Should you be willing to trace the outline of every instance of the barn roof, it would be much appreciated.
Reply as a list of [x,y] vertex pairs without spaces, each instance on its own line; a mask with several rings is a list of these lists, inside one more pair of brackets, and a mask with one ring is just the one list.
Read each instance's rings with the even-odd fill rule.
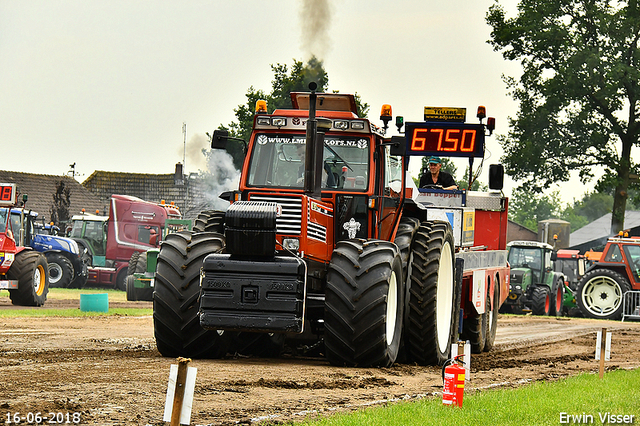
[[48,223],[51,217],[51,210],[54,204],[54,196],[58,187],[62,183],[70,192],[70,204],[69,209],[70,215],[80,213],[83,208],[90,212],[97,210],[105,212],[108,206],[73,178],[63,175],[50,175],[26,173],[11,171],[0,171],[0,182],[5,183],[15,183],[19,194],[28,194],[28,200],[26,204],[26,208],[38,212],[40,220],[43,216]]

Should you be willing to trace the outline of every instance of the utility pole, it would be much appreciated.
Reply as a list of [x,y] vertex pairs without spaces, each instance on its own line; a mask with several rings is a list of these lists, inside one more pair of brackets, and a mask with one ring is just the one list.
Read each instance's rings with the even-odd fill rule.
[[186,122],[183,122],[182,130],[183,134],[184,141],[183,146],[183,173],[186,174],[186,126],[187,128]]
[[184,205],[183,212],[187,212],[188,198],[188,183],[189,185],[188,179],[185,178],[186,174],[186,122],[183,122],[182,130],[183,134],[183,176],[182,176],[184,184]]

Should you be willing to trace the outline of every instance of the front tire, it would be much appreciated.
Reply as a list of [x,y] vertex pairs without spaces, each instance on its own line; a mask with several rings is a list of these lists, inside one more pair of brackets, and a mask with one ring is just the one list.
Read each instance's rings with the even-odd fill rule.
[[545,286],[537,286],[532,290],[531,301],[531,307],[533,315],[545,316],[549,316],[551,312],[551,297],[549,288]]
[[220,358],[226,354],[227,349],[222,337],[223,333],[212,330],[204,330],[200,325],[199,317],[200,271],[204,259],[208,254],[220,251],[224,246],[224,240],[218,235],[210,233],[193,233],[189,231],[182,231],[177,233],[169,234],[161,246],[157,264],[153,302],[153,311],[154,333],[158,350],[164,357]]
[[409,263],[408,292],[409,296],[405,308],[407,310],[404,328],[405,344],[409,360],[422,365],[441,364],[448,359],[452,342],[457,331],[455,327],[457,313],[454,266],[454,243],[451,225],[447,222],[423,222],[414,237]]
[[401,337],[404,300],[402,277],[402,264],[399,250],[394,243],[376,240],[351,240],[338,242],[332,257],[327,276],[327,286],[325,304],[325,346],[327,358],[331,364],[341,366],[390,366],[397,358]]
[[135,286],[134,287],[135,277],[132,275],[128,275],[126,278],[125,282],[126,292],[126,297],[127,301],[135,301],[139,300],[137,298]]
[[14,262],[8,271],[7,275],[10,280],[19,280],[18,289],[13,290],[9,290],[11,300],[13,305],[30,306],[41,306],[45,303],[49,289],[48,266],[45,256],[37,252],[25,250],[16,254]]
[[552,299],[550,315],[558,317],[561,317],[563,314],[564,288],[564,284],[562,280],[558,280],[555,290],[552,296]]
[[66,257],[57,253],[51,253],[46,255],[48,265],[49,279],[49,287],[54,288],[68,288],[74,276],[74,269],[70,260]]
[[623,305],[622,301],[624,293],[631,289],[629,282],[623,275],[616,271],[607,269],[595,269],[585,274],[578,286],[576,301],[579,308],[584,316],[589,318],[619,320],[622,313]]

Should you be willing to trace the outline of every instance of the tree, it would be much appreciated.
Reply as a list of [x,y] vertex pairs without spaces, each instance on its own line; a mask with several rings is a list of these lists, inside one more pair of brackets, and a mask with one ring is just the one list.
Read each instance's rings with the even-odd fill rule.
[[[292,108],[290,92],[309,92],[308,86],[310,82],[315,82],[317,86],[316,92],[326,92],[328,88],[328,76],[323,67],[322,61],[313,56],[305,65],[302,61],[295,60],[290,68],[285,64],[270,65],[274,75],[271,92],[267,94],[262,90],[257,90],[251,85],[247,91],[246,96],[246,103],[241,105],[234,109],[236,120],[227,126],[220,125],[219,129],[228,130],[230,135],[248,142],[251,133],[256,102],[260,100],[266,100],[268,114],[279,108]],[[227,150],[233,158],[236,168],[240,168],[244,158],[244,146],[241,142],[229,141]],[[360,95],[355,94],[358,117],[366,117],[370,106],[361,100]]]
[[66,186],[64,180],[60,180],[56,187],[56,191],[53,195],[53,204],[50,209],[51,221],[62,229],[68,222],[70,218],[70,205],[71,203],[70,198],[71,192],[70,188]]
[[509,205],[509,219],[537,233],[538,221],[560,217],[560,203],[558,191],[554,191],[551,195],[546,195],[524,187],[520,187],[513,190]]
[[524,70],[520,78],[504,77],[510,93],[519,103],[517,117],[510,120],[510,132],[499,138],[505,150],[503,160],[508,174],[539,192],[554,182],[568,180],[570,171],[577,170],[584,183],[593,178],[592,167],[603,167],[605,176],[600,180],[609,182],[614,186],[611,232],[616,233],[622,229],[629,188],[638,188],[637,175],[640,167],[631,158],[631,148],[640,145],[640,52],[639,48],[640,24],[637,0],[620,1],[596,0],[520,0],[517,17],[507,19],[503,7],[497,3],[490,7],[486,19],[492,28],[490,44],[508,60],[519,60]]

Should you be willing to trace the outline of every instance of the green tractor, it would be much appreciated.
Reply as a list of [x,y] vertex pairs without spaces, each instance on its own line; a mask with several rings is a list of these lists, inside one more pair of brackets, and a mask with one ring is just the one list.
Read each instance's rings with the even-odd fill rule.
[[[145,252],[134,252],[130,258],[125,283],[126,295],[128,301],[153,301],[153,296],[157,259],[160,250],[156,248],[150,249]],[[168,234],[186,230],[191,231],[191,220],[185,219],[166,219],[162,237],[163,242]]]
[[555,272],[553,263],[556,258],[556,254],[552,246],[546,243],[530,241],[513,241],[507,244],[508,256],[508,262],[510,266],[510,293],[500,312],[509,313],[521,313],[530,311],[535,315],[550,315],[561,316],[563,312],[563,304],[565,289],[565,276],[560,272]]

